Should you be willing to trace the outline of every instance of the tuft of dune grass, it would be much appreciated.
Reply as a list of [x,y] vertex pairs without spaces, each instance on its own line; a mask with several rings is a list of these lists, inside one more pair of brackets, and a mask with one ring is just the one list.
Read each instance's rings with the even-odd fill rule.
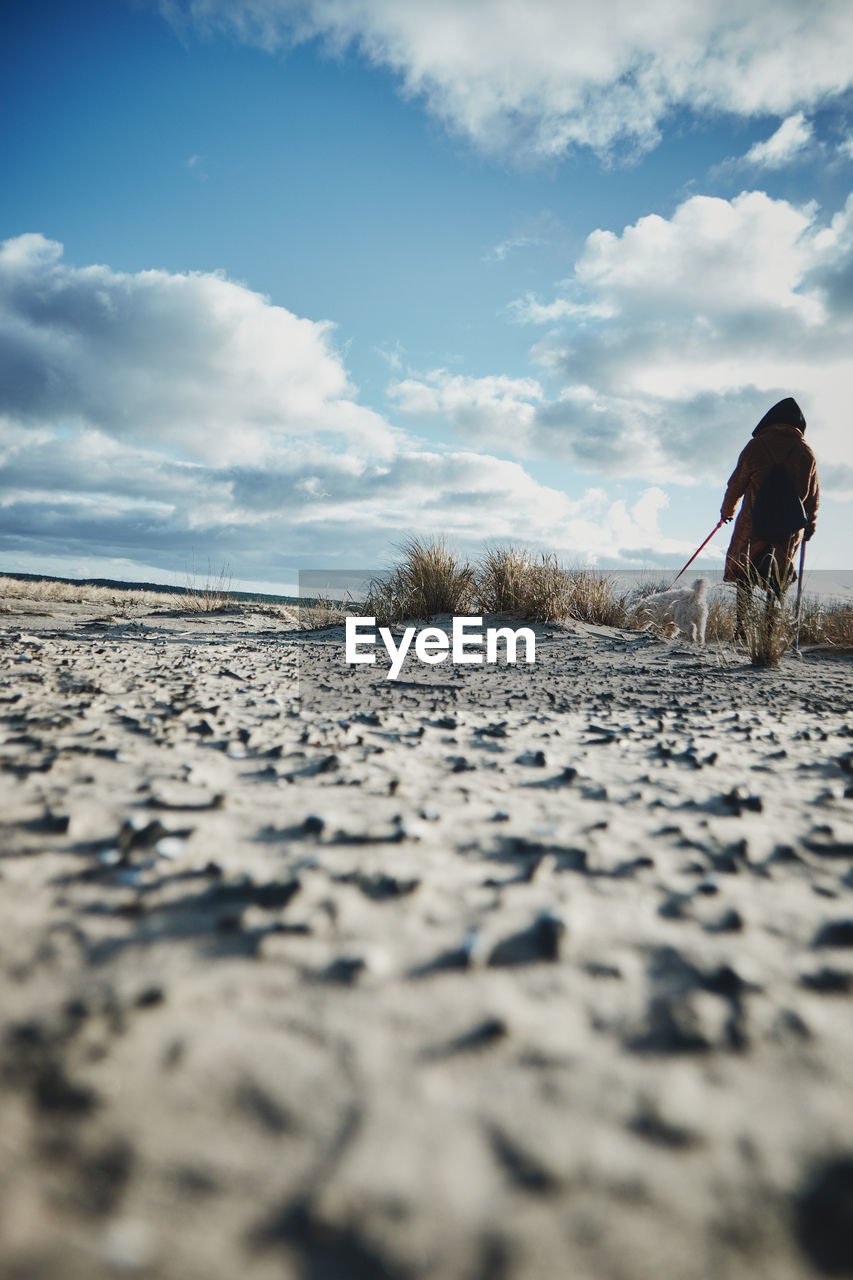
[[429,540],[412,537],[401,545],[402,559],[389,573],[371,581],[365,605],[365,613],[376,617],[378,625],[386,625],[406,619],[428,619],[443,613],[458,615],[470,614],[475,603],[474,583],[475,571],[468,561],[459,558],[447,546],[443,538]]
[[220,612],[233,606],[232,591],[232,576],[227,563],[222,566],[218,573],[214,573],[209,559],[205,576],[200,580],[193,559],[193,568],[187,571],[185,579],[185,590],[182,602],[185,609],[190,612]]
[[528,602],[530,581],[534,562],[529,552],[510,546],[499,546],[487,549],[475,571],[474,590],[477,607],[483,612],[489,614],[508,614],[514,616],[528,616],[526,611]]
[[753,666],[774,668],[779,666],[782,658],[794,642],[796,631],[794,611],[789,602],[788,594],[792,579],[787,572],[783,575],[776,570],[775,575],[775,589],[768,589],[757,575],[749,579],[750,591],[743,623],[745,644]]
[[569,580],[568,617],[597,625],[625,628],[630,626],[629,611],[631,599],[630,593],[617,591],[614,580],[606,574],[591,570],[570,570],[567,575]]
[[825,602],[809,597],[804,597],[802,608],[799,639],[800,643],[829,645],[847,650],[853,649],[853,605],[834,601]]
[[779,600],[773,592],[769,591],[752,598],[748,607],[744,624],[745,630],[745,643],[753,666],[774,668],[779,666],[782,658],[791,646],[795,636],[795,621],[793,611],[784,599]]
[[717,593],[711,593],[708,599],[708,619],[706,631],[706,643],[734,644],[736,621],[736,615],[734,599]]
[[573,587],[572,580],[553,555],[534,556],[525,550],[509,546],[488,549],[475,569],[473,591],[476,607],[481,614],[508,615],[525,621],[560,622],[570,615]]
[[312,630],[344,624],[347,616],[348,610],[346,601],[339,601],[325,597],[317,597],[300,603],[298,607],[298,624],[301,629]]

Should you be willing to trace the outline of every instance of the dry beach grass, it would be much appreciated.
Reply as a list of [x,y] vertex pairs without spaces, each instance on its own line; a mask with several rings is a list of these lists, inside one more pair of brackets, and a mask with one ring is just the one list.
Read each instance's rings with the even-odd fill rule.
[[117,589],[52,579],[39,579],[27,580],[0,575],[0,608],[7,613],[19,613],[21,601],[45,602],[60,601],[120,607],[127,609],[175,605],[175,595],[135,589],[131,586]]
[[[630,591],[618,588],[612,575],[592,569],[563,567],[554,554],[535,555],[526,549],[510,545],[488,548],[474,565],[450,550],[444,540],[411,538],[401,546],[397,565],[373,583],[364,608],[382,624],[405,620],[428,619],[442,613],[499,615],[529,622],[559,623],[571,620],[638,630],[646,624],[631,609],[643,596],[669,587],[669,578],[649,579]],[[781,604],[766,601],[764,592],[756,587],[746,619],[745,649],[756,666],[776,666],[796,635],[793,589],[789,590]],[[802,643],[853,649],[853,606],[805,598],[800,629]],[[718,644],[734,644],[736,622],[733,589],[715,591],[710,602],[707,638]]]
[[294,610],[277,617],[246,604],[208,615],[163,608],[105,612],[106,603],[6,597],[0,642],[0,1275],[90,1280],[129,1274],[183,1280],[281,1277],[360,1280],[709,1280],[801,1280],[853,1270],[853,734],[850,657],[824,648],[761,670],[727,642],[705,650],[594,622],[538,623],[536,666],[427,669],[408,659],[396,687],[379,666],[343,667],[341,626],[306,632]]

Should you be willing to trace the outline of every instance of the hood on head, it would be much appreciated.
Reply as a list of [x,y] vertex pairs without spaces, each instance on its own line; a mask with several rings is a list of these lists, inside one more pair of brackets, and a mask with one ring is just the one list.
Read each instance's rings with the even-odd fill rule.
[[793,426],[804,435],[806,428],[806,422],[801,409],[793,397],[788,397],[776,403],[764,416],[757,425],[752,434],[756,435],[765,428],[774,425],[781,424]]

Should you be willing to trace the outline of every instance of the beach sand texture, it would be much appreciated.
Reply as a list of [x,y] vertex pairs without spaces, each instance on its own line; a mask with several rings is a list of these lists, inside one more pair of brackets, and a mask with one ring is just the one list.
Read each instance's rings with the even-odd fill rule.
[[301,634],[245,608],[210,617],[144,613],[120,619],[83,604],[23,603],[0,619],[0,1274],[21,1279],[97,1277],[510,1280],[751,1280],[853,1275],[853,713],[850,657],[813,653],[761,672],[731,652],[668,644],[652,636],[572,623],[566,631],[537,627],[537,664],[489,670],[408,663],[394,686],[380,667],[343,667],[343,628]]

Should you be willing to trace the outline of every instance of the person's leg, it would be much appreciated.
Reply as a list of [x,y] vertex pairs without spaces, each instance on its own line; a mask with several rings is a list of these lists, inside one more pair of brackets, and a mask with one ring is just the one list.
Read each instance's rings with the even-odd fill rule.
[[746,626],[752,598],[752,589],[748,583],[741,581],[737,583],[736,606],[736,624],[734,638],[736,642],[746,638]]

